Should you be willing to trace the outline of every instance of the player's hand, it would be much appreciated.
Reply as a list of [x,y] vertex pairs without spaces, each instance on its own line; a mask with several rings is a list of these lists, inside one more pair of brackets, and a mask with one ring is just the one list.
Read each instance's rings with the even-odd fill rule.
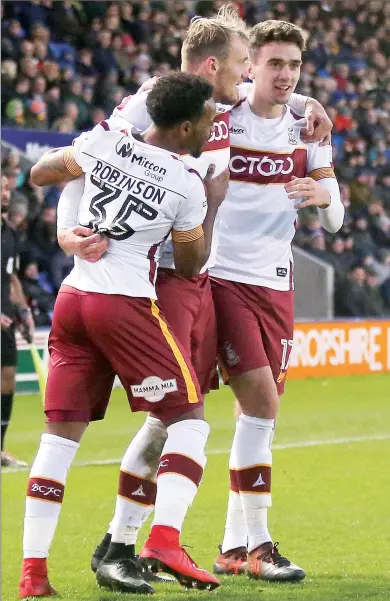
[[91,263],[99,261],[107,250],[109,242],[109,239],[105,236],[99,233],[95,233],[90,228],[78,225],[70,229],[63,230],[59,230],[58,235],[58,240],[61,247],[68,255],[75,255]]
[[302,199],[302,201],[295,205],[295,209],[301,209],[310,206],[317,206],[321,208],[326,208],[330,205],[331,199],[330,194],[326,188],[310,177],[300,178],[293,176],[291,181],[284,186],[289,198],[292,199]]
[[152,89],[156,83],[158,81],[159,77],[155,76],[151,78],[150,78],[143,83],[137,91],[136,94],[138,94]]
[[225,197],[228,189],[230,173],[229,175],[229,169],[226,169],[217,176],[213,177],[215,170],[215,165],[210,165],[207,172],[206,176],[204,179],[204,183],[206,190],[208,205],[216,209],[218,209]]
[[330,144],[333,125],[324,108],[317,100],[311,98],[306,102],[305,117],[308,126],[302,130],[301,135],[302,140],[306,143],[319,142],[321,146]]
[[5,330],[9,328],[12,323],[12,319],[10,318],[6,315],[2,313],[1,314],[1,329],[3,329]]

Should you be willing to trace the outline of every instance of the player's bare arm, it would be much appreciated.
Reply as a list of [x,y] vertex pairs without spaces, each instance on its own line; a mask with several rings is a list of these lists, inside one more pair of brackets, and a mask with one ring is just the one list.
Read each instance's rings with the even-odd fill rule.
[[33,183],[40,186],[56,185],[62,183],[70,181],[78,177],[82,174],[82,170],[76,162],[73,155],[73,148],[70,146],[51,151],[42,156],[39,160],[33,167],[31,171],[31,178]]
[[211,165],[204,180],[204,185],[207,198],[208,209],[203,224],[190,231],[177,231],[173,229],[172,234],[173,250],[174,254],[175,268],[182,276],[188,278],[195,277],[206,263],[209,257],[211,249],[211,243],[214,224],[215,219],[218,209],[226,195],[229,179],[229,171],[226,169],[216,177],[212,177],[215,170],[215,166]]
[[205,261],[206,249],[205,239],[202,226],[196,228],[187,232],[182,232],[172,231],[172,240],[174,256],[175,266],[176,271],[182,276],[186,278],[191,278],[197,276],[207,259]]

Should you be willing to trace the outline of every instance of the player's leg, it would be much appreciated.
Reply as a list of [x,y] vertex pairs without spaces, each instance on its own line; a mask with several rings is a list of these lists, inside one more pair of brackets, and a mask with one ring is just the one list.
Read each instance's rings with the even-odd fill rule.
[[77,295],[60,293],[55,306],[52,329],[49,340],[50,363],[45,399],[46,431],[42,436],[39,448],[30,472],[25,509],[23,548],[24,559],[19,591],[20,597],[39,596],[48,596],[55,592],[49,583],[46,563],[52,541],[54,537],[63,500],[68,471],[76,454],[80,440],[90,420],[102,418],[109,398],[114,375],[111,367],[100,353],[92,347],[84,330]]
[[[254,344],[250,352],[246,351],[248,344],[257,330],[257,320],[244,300],[230,287],[230,283],[212,280],[212,288],[217,318],[218,340],[218,347],[221,371],[226,384],[229,380],[230,370],[244,363],[252,368],[264,361],[261,350],[261,346]],[[244,573],[247,567],[247,547],[248,535],[237,479],[237,465],[236,449],[234,444],[231,449],[229,460],[229,468],[230,486],[224,536],[219,554],[214,565],[214,573],[232,575]]]
[[[107,532],[93,554],[91,562],[91,568],[95,573],[103,559],[110,561],[114,558],[126,558],[129,554],[134,555],[139,530],[154,508],[156,493],[156,481],[158,465],[161,454],[167,435],[166,426],[158,419],[148,415],[143,425],[131,442],[121,462],[119,481],[114,515]],[[146,581],[154,581],[162,579],[153,574],[145,567],[143,574]]]
[[[122,544],[135,546],[139,530],[153,510],[155,501],[157,469],[163,447],[167,437],[166,427],[159,419],[149,416],[140,430],[130,444],[121,463],[119,483],[114,516],[107,532],[93,554],[91,562],[92,571],[96,571],[101,561],[107,552],[111,541]],[[195,318],[199,311],[200,302],[194,282],[181,277],[175,271],[159,269],[156,284],[156,290],[163,313],[173,331],[188,355],[191,351],[191,334]],[[123,524],[122,530],[115,540],[112,539],[113,524],[119,525]],[[144,578],[150,580],[160,579],[145,569]],[[141,486],[145,496],[140,496],[138,492]],[[122,547],[117,547],[116,551],[120,552]]]
[[210,429],[204,418],[203,411],[200,409],[176,418],[167,428],[168,438],[162,453],[157,480],[157,493],[154,518],[150,535],[139,555],[147,560],[152,570],[161,569],[175,576],[182,585],[189,588],[206,589],[211,590],[219,585],[218,580],[203,570],[199,569],[188,554],[180,545],[180,534],[187,511],[194,499],[200,482],[206,462],[204,450]]
[[[219,382],[217,370],[217,331],[215,309],[211,289],[210,279],[207,274],[202,274],[198,279],[197,287],[199,295],[198,311],[195,315],[191,335],[191,362],[193,366],[200,385],[202,396],[207,394],[212,390],[219,389]],[[172,331],[176,332],[174,326]]]
[[15,388],[15,383],[17,359],[17,352],[14,326],[11,325],[8,329],[2,330],[1,335],[1,432],[1,465],[4,467],[22,467],[27,465],[27,463],[18,459],[10,454],[4,451],[4,445],[6,433],[11,419]]
[[[196,587],[212,587],[220,584],[213,576],[196,567],[179,544],[179,535],[185,515],[195,496],[205,463],[204,449],[208,435],[209,427],[203,418],[202,401],[196,378],[183,349],[170,330],[156,302],[135,298],[123,300],[122,309],[116,304],[116,314],[123,312],[122,327],[116,330],[109,321],[102,325],[99,319],[99,343],[103,353],[116,346],[111,361],[127,392],[132,409],[152,412],[152,416],[161,420],[167,427],[168,436],[163,451],[157,478],[157,490],[154,525],[150,536],[140,555],[159,565],[177,577],[180,582],[193,582]],[[118,589],[126,585],[126,567],[121,559],[110,564],[103,559],[96,573],[98,582],[103,585]],[[121,534],[124,524],[118,525],[118,533],[113,529],[113,537]]]
[[[229,375],[229,382],[240,404],[242,413],[237,420],[232,452],[236,465],[235,475],[248,533],[248,571],[251,576],[274,580],[298,580],[306,576],[302,570],[281,556],[273,544],[268,528],[268,509],[271,505],[272,442],[274,425],[279,405],[279,393],[277,381],[287,368],[287,351],[292,348],[287,342],[292,338],[293,318],[293,299],[290,293],[283,293],[261,288],[234,284],[231,288],[232,293],[229,298],[219,295],[218,314],[221,318],[220,331],[220,350]],[[246,315],[236,300],[238,296],[245,301]],[[241,329],[233,328],[231,322],[233,317],[241,323]],[[232,350],[234,355],[240,360],[232,360]]]

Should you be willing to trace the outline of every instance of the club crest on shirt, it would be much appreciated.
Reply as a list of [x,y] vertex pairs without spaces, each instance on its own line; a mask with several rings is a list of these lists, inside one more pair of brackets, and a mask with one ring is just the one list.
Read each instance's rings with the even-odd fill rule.
[[297,140],[295,132],[294,127],[288,127],[288,138],[289,144],[296,145],[298,144],[298,140]]
[[225,341],[223,348],[224,348],[225,354],[225,360],[228,366],[232,367],[240,362],[240,358],[236,353],[231,342],[227,341]]

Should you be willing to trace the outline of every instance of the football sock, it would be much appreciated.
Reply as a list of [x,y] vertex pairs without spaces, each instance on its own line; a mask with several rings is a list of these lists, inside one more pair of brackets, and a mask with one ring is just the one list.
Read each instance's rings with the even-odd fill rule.
[[157,484],[157,492],[152,534],[161,526],[167,526],[175,529],[179,534],[188,509],[191,505],[196,494],[206,463],[206,457],[204,451],[210,429],[209,425],[204,420],[188,419],[170,425],[167,429],[168,437],[163,449],[158,471]]
[[55,435],[44,433],[41,438],[40,447],[31,469],[28,486],[25,510],[23,545],[24,558],[47,558],[55,532],[62,504],[67,474],[79,446],[76,442]]
[[157,470],[163,447],[167,437],[167,430],[163,423],[158,419],[148,416],[144,424],[130,444],[121,463],[118,493],[116,501],[115,513],[109,529],[112,536],[112,543],[121,543],[127,545],[135,545],[139,530],[153,510],[155,501],[157,488],[156,483]]
[[272,541],[267,524],[267,508],[272,505],[271,492],[271,478],[272,456],[270,445],[273,434],[274,420],[252,417],[241,414],[237,422],[233,445],[233,449],[235,453],[237,473],[237,482],[248,534],[248,548],[249,552],[266,542]]
[[230,487],[224,537],[222,545],[222,552],[224,553],[233,549],[247,546],[247,530],[238,486],[234,443],[231,450],[229,463],[230,479]]
[[4,441],[7,430],[10,422],[12,410],[14,393],[10,393],[6,394],[1,394],[1,451],[3,451],[4,445]]

